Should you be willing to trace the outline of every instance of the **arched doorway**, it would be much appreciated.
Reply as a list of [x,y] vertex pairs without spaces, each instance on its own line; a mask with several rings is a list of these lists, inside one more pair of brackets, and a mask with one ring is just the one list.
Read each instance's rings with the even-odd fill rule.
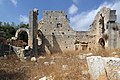
[[79,50],[80,45],[80,41],[79,40],[75,40],[75,44],[74,42],[75,46],[75,51]]
[[29,33],[29,29],[25,28],[21,28],[17,30],[15,36],[18,41],[16,42],[19,43],[26,46],[26,45],[30,46],[29,43],[30,37]]
[[23,40],[24,43],[25,41],[28,45],[28,35],[26,31],[20,31],[22,32],[18,33],[18,40]]
[[105,42],[103,38],[100,38],[98,42],[102,48],[105,48]]

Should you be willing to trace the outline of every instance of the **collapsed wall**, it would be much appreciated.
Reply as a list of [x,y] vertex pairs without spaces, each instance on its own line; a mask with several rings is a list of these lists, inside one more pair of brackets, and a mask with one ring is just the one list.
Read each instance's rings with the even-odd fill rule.
[[33,53],[37,54],[36,53],[38,52],[43,53],[62,53],[68,51],[90,50],[98,50],[102,48],[106,49],[108,48],[112,49],[116,48],[120,48],[120,44],[119,42],[120,38],[120,34],[119,26],[120,26],[117,22],[116,24],[116,10],[112,10],[104,7],[99,11],[95,17],[93,22],[90,26],[90,29],[87,31],[74,31],[70,26],[70,22],[66,15],[64,11],[45,11],[44,10],[43,17],[39,23],[38,25],[37,20],[38,10],[34,10],[30,11],[29,18],[29,30],[22,29],[18,29],[21,31],[19,31],[21,34],[22,30],[26,32],[27,32],[28,38],[28,46],[29,46],[33,49]]
[[[103,39],[105,43],[104,47],[110,49],[120,48],[120,44],[119,42],[120,38],[119,34],[120,36],[119,32],[120,32],[119,24],[116,22],[117,20],[116,10],[112,10],[109,8],[103,7],[97,14],[94,19],[93,23],[90,25],[90,29],[89,30],[91,33],[96,35],[96,39],[95,42],[98,43],[99,39],[102,38],[103,38]],[[98,44],[94,44],[97,46],[98,45],[98,49],[99,48],[99,44]]]
[[[66,50],[95,50],[95,49],[97,50],[101,48],[109,48],[111,49],[118,48],[120,47],[119,40],[120,40],[119,33],[120,32],[119,29],[118,23],[116,21],[117,19],[116,10],[112,10],[109,8],[103,7],[97,14],[94,19],[93,23],[90,26],[89,30],[87,31],[74,31],[70,26],[69,21],[67,17],[67,16],[64,11],[44,11],[43,17],[39,24],[39,28],[43,34],[44,36],[43,47],[41,47],[45,50],[48,50],[50,52],[64,52]],[[48,44],[45,44],[46,43]],[[58,45],[55,45],[56,44]]]
[[70,27],[68,18],[67,17],[67,16],[64,11],[44,11],[43,18],[41,22],[42,22],[42,27],[40,29],[43,35],[42,40],[42,44],[41,49],[44,51],[46,51],[51,53],[54,52],[52,53],[57,52],[63,52],[69,50],[74,50],[75,37],[75,33],[76,34],[74,30]]
[[53,53],[56,52],[75,51],[84,50],[93,50],[94,47],[95,49],[95,40],[96,35],[90,33],[92,32],[88,31],[74,31],[70,26],[69,20],[68,20],[67,16],[64,11],[44,11],[43,16],[43,17],[39,23],[39,27],[38,28],[41,32],[43,34],[42,41],[42,45],[40,46],[41,50],[40,51]]

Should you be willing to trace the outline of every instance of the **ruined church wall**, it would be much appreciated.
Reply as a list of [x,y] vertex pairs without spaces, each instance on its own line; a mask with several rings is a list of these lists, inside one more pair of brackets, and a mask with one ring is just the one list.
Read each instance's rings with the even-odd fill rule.
[[[109,8],[103,7],[96,15],[93,22],[90,27],[89,32],[90,30],[91,34],[96,34],[96,43],[98,43],[98,41],[100,38],[104,38],[104,37],[104,35],[107,35],[108,39],[105,39],[107,40],[103,39],[105,40],[105,47],[108,48],[112,49],[115,48],[120,48],[119,39],[120,41],[119,32],[120,31],[119,28],[118,30],[119,26],[118,27],[116,21],[117,19],[116,10],[112,10]],[[101,13],[104,18],[104,30],[103,27],[100,21],[102,19],[101,15]],[[102,29],[104,32],[105,33],[102,33]]]
[[45,37],[44,44],[45,44],[44,46],[46,47],[44,47],[46,51],[51,52],[64,52],[70,50],[74,50],[75,35],[76,35],[75,31],[71,28],[70,29],[69,20],[67,18],[66,13],[65,15],[64,11],[45,11],[43,15],[44,15],[43,20],[44,24],[43,22],[43,27],[41,29],[42,32]]
[[[44,11],[43,17],[41,22],[39,23],[41,24],[40,29],[45,37],[46,40],[43,42],[51,44],[50,45],[50,48],[47,49],[52,49],[50,50],[55,51],[58,49],[54,47],[56,46],[60,49],[57,51],[61,50],[62,52],[68,50],[75,50],[75,45],[76,47],[75,41],[78,40],[79,40],[80,43],[76,45],[79,45],[80,47],[78,48],[81,48],[83,44],[82,43],[88,44],[87,50],[89,50],[89,48],[94,49],[100,48],[99,47],[100,44],[98,43],[100,38],[103,38],[105,42],[105,47],[108,48],[119,48],[120,46],[119,42],[120,38],[119,36],[120,31],[118,30],[114,30],[112,29],[115,24],[116,26],[116,10],[110,10],[109,8],[105,8],[105,7],[101,9],[96,15],[93,22],[90,26],[89,30],[84,32],[85,31],[74,31],[70,26],[69,20],[68,20],[67,16],[64,11]],[[104,35],[105,33],[108,37],[108,39],[106,40],[104,39]],[[104,21],[102,24],[101,20],[105,20]],[[53,44],[55,43],[59,45],[57,45]],[[104,23],[104,27],[103,25]],[[46,41],[48,42],[45,42]]]
[[55,33],[57,35],[61,35],[63,33],[64,34],[65,33],[67,35],[75,35],[75,33],[72,28],[71,28],[69,24],[69,19],[68,21],[67,16],[64,11],[44,11],[44,12],[43,16],[44,14],[43,23],[44,21],[43,26],[41,29],[42,31],[45,35],[52,35],[52,33]]
[[73,40],[74,36],[69,36],[69,39],[68,36],[55,35],[51,35],[47,36],[49,35],[45,36],[45,41],[44,39],[45,43],[44,41],[45,45],[45,50],[47,50],[49,52],[63,52],[71,50],[73,51],[74,49],[75,51],[74,46],[74,42],[76,41],[73,41],[74,39]]

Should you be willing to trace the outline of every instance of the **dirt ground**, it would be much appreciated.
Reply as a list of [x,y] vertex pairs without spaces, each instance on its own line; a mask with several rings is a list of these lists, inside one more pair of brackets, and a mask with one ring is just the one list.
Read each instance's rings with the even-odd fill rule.
[[[0,80],[38,80],[43,77],[45,76],[50,78],[52,80],[91,80],[90,78],[90,74],[88,73],[88,69],[86,61],[86,57],[89,56],[93,55],[108,56],[115,56],[111,54],[112,52],[117,51],[115,52],[120,52],[120,50],[118,49],[115,50],[101,50],[98,52],[94,52],[96,51],[91,52],[95,54],[90,54],[88,53],[91,53],[86,51],[80,52],[71,52],[61,53],[49,54],[42,56],[40,56],[38,57],[36,62],[31,62],[30,59],[29,59],[22,61],[19,60],[16,55],[8,55],[6,59],[1,58],[0,61]],[[116,57],[120,57],[120,55],[119,55]],[[89,54],[87,56],[86,54]]]

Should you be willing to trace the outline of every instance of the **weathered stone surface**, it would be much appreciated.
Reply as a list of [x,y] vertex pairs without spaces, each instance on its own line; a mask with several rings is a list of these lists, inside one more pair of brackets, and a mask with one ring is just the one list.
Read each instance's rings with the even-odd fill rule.
[[20,59],[24,58],[24,49],[20,48],[22,47],[17,47],[13,46],[13,49],[14,51]]
[[108,57],[109,58],[105,58],[107,57],[103,58],[104,62],[104,66],[107,73],[108,79],[111,80],[117,80],[117,72],[120,71],[120,58]]
[[117,80],[120,80],[120,71],[118,71],[117,74]]
[[45,76],[39,79],[40,80],[53,80],[52,76],[47,77]]
[[37,38],[38,30],[38,22],[37,24],[38,17],[37,19],[38,13],[38,9],[34,8],[36,9],[30,11],[29,14],[29,35],[30,35],[28,43],[31,49],[32,49],[33,55],[37,55],[38,53],[38,42]]
[[30,50],[30,46],[26,46],[25,49],[26,50]]
[[[90,56],[92,57],[87,57],[87,63],[89,68],[89,72],[93,80],[101,80],[100,77],[104,77],[105,76],[106,77],[106,73],[105,73],[103,61],[101,57],[102,56]],[[108,79],[104,79],[106,80]]]
[[89,69],[89,73],[90,73],[93,80],[103,80],[104,77],[104,80],[117,80],[118,78],[118,71],[120,71],[120,58],[108,57],[94,56],[90,56],[92,57],[87,57],[87,62]]
[[36,57],[32,57],[31,60],[31,61],[36,62],[37,61]]
[[45,77],[38,79],[41,80],[47,80],[47,79],[46,75]]
[[120,38],[119,29],[120,24],[116,23],[116,19],[117,15],[116,14],[116,10],[112,10],[109,8],[103,7],[97,14],[94,19],[93,23],[90,26],[89,30],[87,31],[74,31],[70,26],[69,20],[67,16],[64,11],[44,11],[43,16],[43,17],[38,25],[37,20],[38,11],[37,9],[31,10],[29,14],[29,29],[24,28],[18,29],[15,36],[16,36],[17,39],[19,33],[22,31],[23,31],[27,32],[28,36],[28,45],[32,48],[33,52],[33,54],[36,54],[37,56],[38,51],[42,53],[63,53],[67,51],[71,51],[88,50],[101,50],[105,48],[120,48],[120,44],[119,42]]

